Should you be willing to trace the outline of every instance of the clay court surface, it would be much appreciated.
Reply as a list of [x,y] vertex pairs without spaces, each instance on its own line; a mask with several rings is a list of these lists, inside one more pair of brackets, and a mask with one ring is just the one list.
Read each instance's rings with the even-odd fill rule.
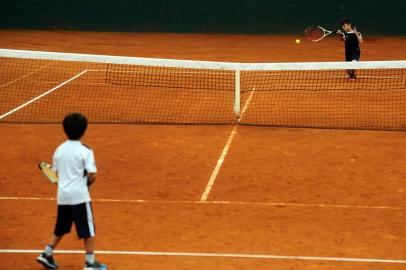
[[[179,126],[175,125],[99,125],[90,125],[84,141],[94,149],[99,170],[97,183],[92,189],[97,231],[97,251],[114,251],[97,257],[113,269],[352,269],[406,269],[406,166],[406,136],[404,132],[298,129],[220,125]],[[21,31],[0,31],[0,48],[201,60],[252,62],[342,61],[344,46],[337,40],[331,38],[316,44],[304,43],[296,46],[293,36],[263,36],[102,33]],[[60,126],[53,124],[2,124],[0,128],[0,250],[36,250],[44,247],[52,232],[56,213],[55,186],[48,184],[36,169],[37,162],[50,160],[54,150],[65,138]],[[406,38],[390,37],[365,37],[362,60],[406,60]],[[0,269],[42,269],[35,261],[36,253],[0,253]],[[82,269],[83,254],[56,254],[61,269]],[[201,200],[232,131],[235,135],[206,200]],[[81,250],[82,244],[73,233],[63,240],[58,250]],[[113,254],[119,251],[138,252],[186,252],[193,256],[137,254]],[[220,257],[203,257],[202,253],[216,254]],[[315,257],[300,260],[293,256]],[[262,255],[250,258],[237,256]],[[283,257],[277,258],[264,257],[272,255]],[[323,259],[334,257],[330,262]],[[237,255],[227,257],[221,254]]]

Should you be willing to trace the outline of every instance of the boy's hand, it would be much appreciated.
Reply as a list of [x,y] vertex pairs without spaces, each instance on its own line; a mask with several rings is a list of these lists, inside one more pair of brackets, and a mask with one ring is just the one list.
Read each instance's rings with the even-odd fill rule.
[[336,35],[340,36],[340,40],[345,41],[345,39],[344,32],[340,30],[337,30]]

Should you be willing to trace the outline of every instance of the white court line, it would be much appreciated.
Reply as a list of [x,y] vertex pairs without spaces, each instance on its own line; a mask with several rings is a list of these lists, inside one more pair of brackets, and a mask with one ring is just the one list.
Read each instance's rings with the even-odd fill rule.
[[[207,185],[202,195],[200,200],[203,201],[207,201],[209,195],[211,191],[219,172],[226,157],[228,153],[228,151],[234,138],[238,128],[238,125],[235,125],[232,130],[229,136],[225,146],[210,177]],[[241,119],[246,111],[252,99],[253,93],[255,92],[255,88],[254,87],[251,93],[251,94],[245,103],[243,109],[241,113],[240,118]]]
[[25,78],[51,65],[53,64],[51,63],[48,64],[43,66],[29,73],[27,73],[27,74],[17,78],[9,82],[2,85],[0,85],[0,89],[1,88],[5,87],[15,82]]
[[235,125],[232,130],[232,131],[229,136],[225,146],[210,177],[205,189],[202,195],[200,200],[203,201],[207,201],[208,196],[215,182],[217,176],[226,157],[230,146],[235,136],[238,126],[239,125]]
[[34,98],[17,107],[6,113],[2,115],[0,115],[0,120],[17,111],[32,103],[45,96],[49,94],[63,86],[68,83],[74,80],[87,72],[87,70],[84,70],[78,74],[62,83],[53,88]]
[[[226,253],[210,253],[188,252],[164,252],[142,251],[113,251],[109,250],[101,251],[94,251],[98,254],[117,255],[131,255],[154,256],[166,256],[189,257],[211,257],[234,258],[259,259],[278,260],[295,260],[318,261],[350,262],[363,263],[375,263],[398,264],[406,264],[406,260],[398,259],[361,258],[333,257],[309,256],[295,256],[277,255],[255,254]],[[0,249],[0,253],[28,254],[44,252],[43,250],[37,249]],[[82,254],[85,252],[81,250],[55,250],[54,253],[61,254]]]
[[[164,204],[199,204],[228,205],[232,206],[236,205],[251,206],[260,206],[283,207],[291,207],[314,208],[335,208],[358,209],[364,209],[387,210],[400,210],[405,211],[406,207],[388,206],[373,206],[361,205],[319,204],[294,203],[262,202],[252,202],[230,201],[193,201],[159,200],[153,200],[131,199],[92,199],[93,202],[102,202],[125,203]],[[0,197],[0,201],[13,200],[43,201],[56,201],[56,198],[36,197]]]
[[252,99],[256,89],[254,86],[243,108],[239,121],[241,121],[246,111],[247,110],[250,103]]

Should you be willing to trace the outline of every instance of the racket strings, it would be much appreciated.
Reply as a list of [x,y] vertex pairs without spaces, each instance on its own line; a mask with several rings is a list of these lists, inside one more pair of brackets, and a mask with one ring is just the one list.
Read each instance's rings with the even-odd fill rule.
[[51,165],[47,163],[43,162],[42,161],[39,165],[40,170],[41,170],[46,177],[53,183],[57,183],[58,179],[58,177],[55,171],[53,170]]
[[312,41],[317,40],[325,36],[325,31],[318,27],[308,27],[305,31],[305,35],[307,39]]

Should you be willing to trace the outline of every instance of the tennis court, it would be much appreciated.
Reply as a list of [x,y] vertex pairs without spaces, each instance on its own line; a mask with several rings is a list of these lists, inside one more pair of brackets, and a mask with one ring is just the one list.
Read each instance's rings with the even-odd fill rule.
[[[66,138],[59,124],[25,124],[36,118],[50,123],[63,117],[66,110],[75,109],[88,111],[89,119],[104,119],[108,116],[111,122],[142,122],[147,118],[152,125],[99,123],[90,125],[84,141],[94,149],[99,169],[97,184],[92,189],[97,231],[97,251],[111,269],[404,269],[406,264],[406,188],[404,178],[406,153],[402,149],[406,146],[405,133],[401,131],[368,131],[263,127],[257,126],[234,125],[233,101],[233,75],[222,71],[220,88],[225,90],[209,96],[205,95],[210,85],[201,81],[216,81],[218,74],[206,72],[200,78],[184,72],[172,84],[184,86],[174,95],[161,96],[158,88],[137,88],[152,93],[148,97],[131,93],[131,84],[114,85],[115,80],[122,81],[122,71],[106,79],[105,66],[87,65],[57,66],[59,62],[35,61],[22,70],[8,67],[0,72],[2,108],[1,114],[6,113],[22,103],[58,86],[51,94],[22,108],[6,118],[20,123],[0,123],[0,160],[0,217],[7,222],[0,222],[0,264],[3,269],[12,269],[23,260],[22,269],[41,269],[35,260],[53,228],[56,211],[55,187],[46,183],[36,168],[38,161],[50,160],[54,149]],[[94,33],[87,35],[77,32],[73,41],[69,32],[25,32],[3,31],[0,47],[5,48],[68,52],[66,40],[70,40],[69,48],[75,47],[77,53],[84,53],[201,60],[220,60],[234,62],[283,62],[341,60],[342,48],[336,40],[326,40],[325,45],[305,44],[297,49],[289,36],[237,36],[209,35],[202,49],[202,35]],[[282,115],[286,126],[296,126],[298,119],[308,127],[313,123],[362,127],[365,116],[348,120],[339,117],[357,115],[368,100],[378,108],[391,104],[391,110],[378,111],[385,117],[367,116],[385,123],[382,127],[403,128],[405,73],[389,73],[398,79],[373,81],[364,76],[355,84],[337,84],[340,91],[349,91],[334,98],[335,92],[312,92],[310,97],[297,95],[285,102],[284,106],[291,107],[307,98],[319,108],[327,98],[330,103],[320,110],[314,109],[314,118],[300,118],[304,111],[291,111],[289,115]],[[250,84],[241,99],[242,121],[264,122],[274,121],[278,113],[270,111],[266,93],[261,93],[261,85]],[[405,46],[406,39],[390,37],[375,37],[366,42],[364,60],[383,60],[406,59],[406,52],[390,48]],[[80,269],[84,255],[75,253],[83,248],[72,233],[57,248],[65,254],[55,254],[61,269]],[[140,105],[156,102],[155,106],[137,111],[130,100],[135,96]],[[170,123],[191,124],[202,122],[221,125],[158,125],[163,122]],[[13,96],[13,84],[26,89],[21,96]],[[188,106],[182,110],[193,112],[186,117],[173,105],[177,103]],[[168,46],[164,49],[152,46],[164,37]],[[322,115],[326,111],[337,118],[322,123]],[[185,85],[200,87],[193,97]],[[170,79],[180,73],[157,71]],[[312,88],[311,84],[293,83],[291,87]],[[121,40],[129,42],[127,49],[114,45]],[[255,72],[255,81],[264,81],[268,77]],[[389,48],[376,59],[374,52],[381,51],[384,45]],[[95,90],[81,94],[74,91],[79,88]],[[227,50],[230,44],[238,44],[230,55]],[[340,107],[340,99],[345,99],[348,107]],[[62,71],[52,75],[53,81],[47,80],[54,70]],[[81,99],[80,106],[68,100]],[[114,35],[113,41],[105,40],[106,35]],[[97,91],[107,91],[109,96],[99,95]],[[99,110],[89,110],[95,103]],[[96,40],[102,45],[90,46]],[[378,90],[389,85],[389,91]],[[146,85],[150,76],[141,82]],[[366,87],[369,95],[361,92]]]

